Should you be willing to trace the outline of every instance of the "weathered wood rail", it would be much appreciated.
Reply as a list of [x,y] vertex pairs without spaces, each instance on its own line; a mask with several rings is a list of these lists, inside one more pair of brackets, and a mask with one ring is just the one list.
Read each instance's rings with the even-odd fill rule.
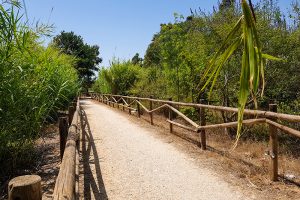
[[[170,132],[173,132],[173,125],[194,132],[199,133],[199,144],[204,151],[206,148],[206,133],[205,131],[209,129],[220,128],[236,127],[239,122],[231,122],[216,124],[206,124],[206,110],[226,112],[238,113],[238,108],[226,107],[203,104],[188,103],[171,101],[171,99],[167,100],[153,99],[152,97],[148,98],[135,97],[118,95],[91,93],[90,94],[92,98],[113,107],[122,108],[124,111],[126,108],[131,115],[133,110],[139,118],[141,115],[141,108],[150,115],[150,122],[153,126],[153,113],[163,109],[169,109],[169,116],[167,121],[170,125]],[[253,110],[245,109],[244,114],[252,119],[243,120],[243,125],[248,126],[258,124],[269,124],[270,145],[270,149],[268,153],[271,159],[270,168],[270,178],[273,182],[278,180],[278,142],[277,131],[278,129],[286,133],[300,138],[300,131],[282,124],[277,121],[294,122],[300,122],[300,116],[287,114],[277,113],[277,104],[269,104],[269,111]],[[176,107],[182,106],[191,107],[199,110],[199,124],[198,124],[189,118],[177,109]],[[176,122],[173,118],[173,113],[176,113],[180,117],[187,122],[188,125]],[[148,102],[149,109],[140,102]],[[159,106],[153,109],[153,103],[159,104]],[[133,105],[135,105],[135,109]]]
[[[73,103],[69,108],[69,121],[71,121],[69,128],[67,122],[66,124],[65,118],[60,119],[60,130],[61,144],[60,142],[61,148],[61,157],[62,159],[58,176],[56,182],[53,194],[53,200],[71,199],[69,200],[75,199],[76,195],[76,184],[78,173],[79,155],[78,151],[79,147],[79,136],[80,126],[79,128],[80,120],[80,114],[81,116],[80,110],[79,101]],[[64,134],[65,130],[67,130],[67,134]]]

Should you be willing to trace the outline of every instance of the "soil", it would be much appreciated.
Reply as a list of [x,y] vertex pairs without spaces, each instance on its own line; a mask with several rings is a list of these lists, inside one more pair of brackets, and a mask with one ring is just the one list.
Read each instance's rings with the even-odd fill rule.
[[[42,180],[42,187],[43,199],[52,199],[51,196],[53,192],[56,178],[58,174],[60,164],[59,145],[59,141],[58,128],[57,124],[52,124],[45,127],[43,133],[43,137],[39,138],[35,143],[35,148],[33,152],[34,162],[30,163],[31,164],[30,168],[20,166],[16,175],[14,176],[19,176],[29,174],[35,174],[41,176]],[[8,179],[1,187],[3,188],[0,195],[0,199],[7,199],[7,185],[9,181]],[[12,179],[13,177],[9,178]]]

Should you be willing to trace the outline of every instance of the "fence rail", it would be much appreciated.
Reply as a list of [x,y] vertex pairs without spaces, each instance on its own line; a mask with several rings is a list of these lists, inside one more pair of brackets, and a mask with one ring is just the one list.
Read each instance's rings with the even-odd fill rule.
[[[78,178],[75,176],[79,174],[78,164],[79,166],[78,141],[79,135],[78,133],[79,129],[78,125],[78,121],[80,117],[80,110],[79,101],[77,100],[71,103],[73,104],[69,108],[68,113],[68,117],[59,117],[60,150],[62,160],[58,176],[56,180],[53,196],[52,196],[54,200],[71,199],[75,199],[76,195],[75,191],[78,191],[78,185],[76,185],[76,180],[78,183]],[[25,199],[38,200],[42,199],[41,177],[37,175],[25,175],[16,177],[9,182],[8,189],[8,200]],[[68,118],[70,122],[71,122],[69,127]]]
[[[79,101],[76,102],[73,102],[72,106],[69,107],[69,118],[70,124],[69,128],[67,123],[63,120],[59,121],[63,124],[67,125],[67,129],[62,124],[62,127],[60,123],[61,150],[61,154],[62,160],[60,167],[59,173],[57,178],[53,194],[53,200],[70,199],[75,199],[76,195],[76,173],[78,173],[78,169],[79,157],[78,150],[79,128],[78,126],[80,118],[80,110]],[[67,134],[63,134],[63,130],[67,130]],[[67,137],[64,139],[65,135]]]
[[[238,113],[238,108],[228,107],[209,105],[201,103],[201,104],[178,102],[172,101],[171,99],[167,100],[153,99],[152,97],[148,98],[135,97],[118,95],[90,93],[91,98],[114,107],[117,105],[117,108],[127,109],[130,115],[133,112],[137,113],[137,116],[140,117],[142,108],[150,117],[150,123],[153,124],[153,113],[163,109],[168,109],[169,115],[167,121],[170,126],[170,132],[173,132],[173,125],[194,132],[199,133],[200,140],[199,144],[204,151],[206,148],[206,133],[205,131],[209,129],[235,127],[238,125],[238,121],[216,124],[212,124],[206,125],[206,110],[219,111],[223,112]],[[259,124],[269,124],[270,146],[269,154],[271,159],[270,176],[272,181],[278,181],[278,143],[277,130],[279,129],[286,133],[300,138],[300,131],[279,123],[278,121],[295,122],[300,122],[300,116],[280,113],[277,113],[277,104],[269,104],[269,111],[254,110],[246,109],[243,114],[253,118],[249,119],[243,120],[243,125],[248,126]],[[176,108],[176,106],[181,106],[192,107],[199,110],[199,118],[200,123],[198,124],[185,115]],[[173,114],[175,113],[181,117],[188,125],[179,123],[173,120]],[[145,101],[149,102],[149,109],[140,101]],[[153,103],[158,103],[159,107],[153,108]],[[136,105],[135,109],[132,105]]]

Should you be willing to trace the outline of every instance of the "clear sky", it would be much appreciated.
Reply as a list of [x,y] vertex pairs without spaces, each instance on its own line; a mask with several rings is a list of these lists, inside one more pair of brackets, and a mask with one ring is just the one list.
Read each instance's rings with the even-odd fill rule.
[[[26,4],[29,21],[39,21],[43,23],[54,24],[55,27],[53,35],[58,35],[62,30],[69,31],[73,31],[77,34],[82,36],[85,42],[92,45],[96,44],[100,46],[100,55],[103,59],[101,66],[108,66],[110,61],[114,56],[121,59],[131,59],[137,53],[143,56],[154,34],[159,31],[161,23],[174,22],[174,12],[187,16],[190,14],[190,8],[195,9],[200,8],[205,11],[212,11],[213,6],[217,5],[218,0],[104,0],[49,0],[25,0]],[[287,8],[292,0],[278,0],[280,7],[284,10]],[[258,0],[253,0],[254,4]]]

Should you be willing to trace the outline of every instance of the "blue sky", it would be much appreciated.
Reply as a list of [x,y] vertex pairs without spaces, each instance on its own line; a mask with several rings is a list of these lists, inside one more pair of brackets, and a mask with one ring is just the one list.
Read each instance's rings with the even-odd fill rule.
[[[96,44],[100,46],[100,55],[103,59],[101,66],[108,66],[110,60],[114,57],[122,59],[131,59],[137,53],[143,56],[154,34],[158,32],[161,23],[174,22],[174,12],[187,16],[190,14],[190,8],[195,9],[200,8],[206,11],[211,11],[213,7],[217,5],[218,0],[126,0],[89,0],[85,1],[73,0],[25,0],[29,19],[31,21],[53,24],[55,27],[53,35],[59,34],[62,30],[69,31],[73,31],[84,38],[85,42],[89,44]],[[287,8],[292,0],[278,0],[280,7],[284,10]],[[257,1],[253,0],[254,4]]]

